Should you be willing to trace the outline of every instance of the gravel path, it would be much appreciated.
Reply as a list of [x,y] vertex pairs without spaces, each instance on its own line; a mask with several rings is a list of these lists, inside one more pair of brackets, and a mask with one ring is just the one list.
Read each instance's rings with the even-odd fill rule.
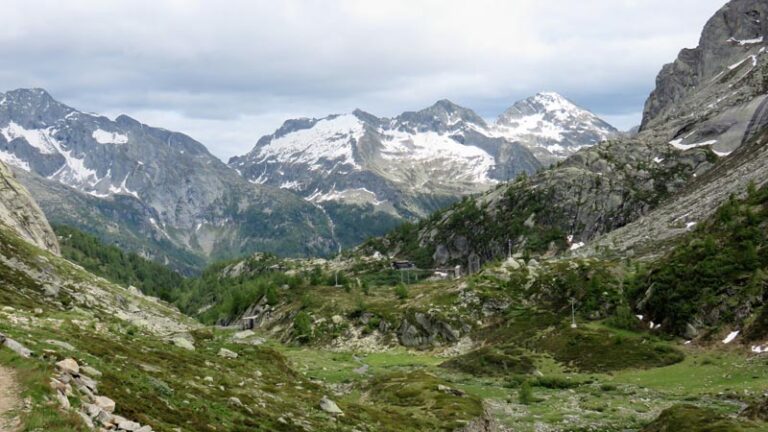
[[18,387],[12,370],[0,366],[0,432],[13,432],[17,430],[19,426],[19,421],[16,413],[21,405]]

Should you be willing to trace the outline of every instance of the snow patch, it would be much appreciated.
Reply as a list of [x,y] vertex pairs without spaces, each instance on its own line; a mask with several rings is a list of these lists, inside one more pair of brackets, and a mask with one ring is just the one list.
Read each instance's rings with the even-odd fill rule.
[[[354,143],[362,137],[365,131],[363,123],[352,114],[347,114],[318,120],[311,128],[294,131],[278,138],[272,139],[270,143],[260,148],[258,153],[259,163],[264,162],[268,159],[273,159],[283,163],[299,163],[308,164],[311,170],[318,170],[322,168],[321,160],[339,161],[352,166],[356,169],[361,169],[354,159],[353,150]],[[259,178],[254,182],[261,183],[266,181]]]
[[26,140],[29,145],[38,149],[42,154],[52,154],[56,153],[56,145],[54,144],[53,131],[51,128],[43,129],[26,129],[14,122],[10,122],[6,127],[0,129],[0,133],[5,137],[8,142],[18,138],[22,138]]
[[30,173],[31,169],[29,163],[17,157],[15,154],[0,150],[0,159],[7,164],[17,167],[26,171]]
[[475,183],[493,183],[489,176],[489,171],[496,165],[493,157],[485,151],[475,146],[464,145],[456,141],[449,136],[430,131],[412,134],[400,131],[380,131],[383,135],[381,154],[383,158],[393,162],[392,167],[409,166],[415,168],[419,165],[424,168],[431,166],[447,167],[451,171],[453,180]]
[[761,36],[760,37],[751,39],[742,40],[738,40],[732,37],[727,40],[727,42],[730,42],[737,43],[742,46],[746,45],[759,44],[764,42],[764,38],[765,37]]
[[682,144],[683,138],[673,140],[668,143],[678,149],[683,151],[698,147],[707,146],[715,144],[719,141],[715,140],[710,140],[702,142],[690,144]]
[[92,134],[93,139],[97,142],[101,144],[112,144],[119,145],[128,143],[128,138],[126,135],[116,132],[112,132],[106,131],[102,129],[96,129]]
[[728,344],[732,342],[738,335],[741,332],[737,330],[738,331],[733,331],[728,334],[725,339],[722,340],[723,345],[724,344]]
[[570,247],[570,251],[574,251],[579,249],[585,246],[585,243],[583,242],[579,242],[572,244]]

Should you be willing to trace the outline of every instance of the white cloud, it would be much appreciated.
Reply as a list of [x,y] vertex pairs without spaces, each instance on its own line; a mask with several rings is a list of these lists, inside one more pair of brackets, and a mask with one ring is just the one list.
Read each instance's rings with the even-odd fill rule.
[[247,151],[260,135],[274,130],[286,116],[316,116],[359,108],[381,115],[394,115],[406,109],[417,109],[445,96],[478,110],[481,115],[492,117],[516,100],[542,89],[558,90],[585,107],[614,117],[639,110],[662,64],[673,60],[680,48],[695,45],[704,23],[725,0],[579,0],[478,0],[474,1],[424,0],[282,0],[163,0],[101,1],[7,0],[3,2],[3,25],[0,29],[0,79],[7,88],[35,86],[48,88],[56,98],[87,111],[125,112],[145,122],[180,130],[204,142],[216,154],[223,157]]

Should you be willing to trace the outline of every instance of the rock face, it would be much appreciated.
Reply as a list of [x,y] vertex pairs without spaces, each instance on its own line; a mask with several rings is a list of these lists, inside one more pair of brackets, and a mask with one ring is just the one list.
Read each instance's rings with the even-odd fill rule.
[[454,343],[458,341],[461,336],[460,332],[454,329],[449,323],[423,313],[417,312],[412,317],[403,319],[397,332],[397,336],[399,341],[403,346],[417,348],[428,348],[443,343]]
[[56,101],[42,89],[22,89],[0,94],[0,159],[29,175],[20,176],[20,180],[32,189],[40,204],[53,222],[75,225],[156,256],[160,260],[191,261],[180,252],[170,257],[166,251],[174,249],[202,258],[240,255],[254,251],[270,251],[288,255],[323,254],[336,250],[327,216],[311,204],[288,192],[247,182],[233,170],[210,154],[202,144],[183,134],[148,126],[122,114],[113,121],[105,117],[83,113]]
[[[722,8],[706,25],[698,49],[682,51],[677,61],[664,67],[657,80],[658,86],[648,99],[641,131],[635,136],[616,138],[577,152],[559,165],[524,181],[515,182],[450,209],[420,226],[419,243],[439,263],[453,262],[467,265],[471,262],[505,257],[510,241],[515,251],[524,249],[549,254],[570,249],[585,254],[603,253],[607,248],[629,254],[658,248],[658,242],[684,232],[691,224],[709,215],[732,193],[743,193],[751,180],[759,186],[767,181],[768,159],[765,133],[768,122],[768,58],[765,27],[768,13],[766,2],[748,0],[734,0]],[[401,244],[384,241],[392,252],[399,252]]]
[[12,172],[4,163],[0,161],[0,222],[8,226],[23,238],[42,248],[57,254],[59,253],[58,241],[45,216],[27,191],[15,178]]
[[740,68],[740,63],[747,62],[746,67],[755,68],[753,55],[763,55],[768,28],[765,18],[768,13],[768,4],[760,0],[736,0],[728,3],[715,14],[705,25],[698,47],[681,51],[675,62],[665,65],[656,80],[656,88],[646,102],[641,130],[652,126],[654,122],[664,121],[686,99],[696,92],[700,92],[699,86]]
[[543,92],[526,99],[519,101],[499,116],[493,128],[495,135],[503,137],[512,142],[518,142],[529,148],[540,161],[546,166],[563,159],[583,148],[595,145],[617,134],[617,129],[587,110],[578,106],[564,97],[554,92]]

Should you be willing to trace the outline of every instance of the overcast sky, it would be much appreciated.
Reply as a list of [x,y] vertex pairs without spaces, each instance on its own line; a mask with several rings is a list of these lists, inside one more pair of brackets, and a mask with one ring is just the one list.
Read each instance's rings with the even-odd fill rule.
[[148,124],[188,133],[223,159],[247,152],[260,136],[273,132],[286,118],[323,116],[359,108],[380,116],[394,116],[403,111],[423,108],[444,97],[475,110],[483,117],[494,118],[515,101],[543,90],[557,91],[623,129],[639,123],[644,101],[662,64],[672,61],[682,47],[695,47],[703,24],[726,0],[359,0],[207,0],[57,1],[3,0],[0,30],[0,80],[5,90],[21,87],[43,87],[59,100],[81,110],[115,116],[123,112]]

